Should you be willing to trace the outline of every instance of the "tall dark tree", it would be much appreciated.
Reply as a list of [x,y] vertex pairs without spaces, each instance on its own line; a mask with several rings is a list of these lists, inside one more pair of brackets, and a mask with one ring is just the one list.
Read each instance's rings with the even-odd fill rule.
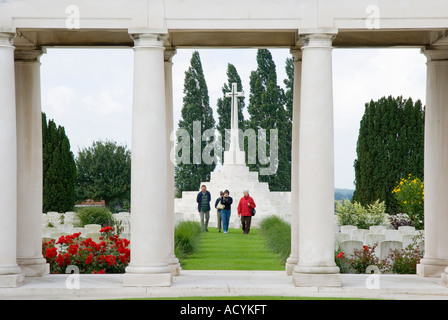
[[[204,133],[208,129],[215,129],[215,121],[213,115],[213,111],[209,103],[209,95],[200,57],[199,52],[195,51],[192,56],[189,69],[185,73],[183,106],[181,112],[182,117],[178,124],[178,128],[189,134],[189,158],[187,162],[176,163],[175,170],[175,185],[178,197],[182,191],[189,191],[198,190],[202,181],[208,181],[210,178],[210,174],[214,169],[216,165],[216,159],[211,164],[203,160],[201,154],[197,154],[198,149],[194,147],[200,145],[200,151],[204,150],[208,143],[213,144],[213,141],[203,141],[202,136],[197,136],[194,131],[194,123],[200,123],[200,134]],[[181,134],[178,134],[177,144],[182,142],[180,138]]]
[[43,157],[43,212],[53,211],[62,212],[70,211],[74,208],[75,198],[76,167],[73,154],[70,150],[70,143],[63,126],[56,126],[56,123],[52,120],[47,121],[46,114],[42,113],[43,156]]
[[270,134],[270,129],[278,129],[278,157],[272,157],[270,153],[270,163],[266,165],[260,162],[259,153],[256,164],[250,164],[250,168],[257,171],[268,166],[275,168],[272,174],[264,175],[260,175],[260,181],[268,182],[269,186],[272,191],[283,191],[290,190],[291,164],[290,153],[290,149],[287,142],[288,138],[288,121],[287,112],[284,105],[285,101],[285,95],[283,90],[277,84],[277,80],[276,67],[269,49],[260,49],[257,53],[257,69],[251,73],[250,80],[250,93],[248,111],[250,115],[250,119],[246,125],[258,132],[262,129],[266,130],[266,135],[258,138],[257,144],[266,143],[266,152],[272,151],[270,143],[271,139]]
[[[226,137],[226,130],[229,130],[231,127],[231,98],[224,97],[226,93],[231,92],[233,83],[237,83],[237,88],[238,92],[242,92],[243,88],[241,79],[234,65],[229,63],[227,69],[227,73],[228,81],[223,85],[222,89],[223,97],[218,99],[217,103],[218,123],[217,128],[223,140],[223,148],[227,150],[226,146],[230,143],[230,136],[228,133]],[[245,104],[244,97],[242,98],[238,98],[238,123],[239,129],[244,130],[245,126],[243,111]]]
[[423,168],[424,150],[424,108],[419,99],[414,103],[411,98],[407,99],[400,97],[394,98],[390,96],[365,104],[365,112],[361,121],[357,146],[357,158],[354,163],[356,188],[353,199],[365,205],[373,202],[379,199],[386,202],[387,211],[395,214],[399,209],[392,192],[399,179],[406,177],[410,174],[423,180],[424,176]]
[[76,195],[78,201],[82,201],[86,199],[92,199],[96,201],[104,200],[107,208],[112,201],[130,201],[131,169],[131,154],[126,146],[120,145],[113,141],[96,141],[90,146],[79,151],[76,161],[77,170]]

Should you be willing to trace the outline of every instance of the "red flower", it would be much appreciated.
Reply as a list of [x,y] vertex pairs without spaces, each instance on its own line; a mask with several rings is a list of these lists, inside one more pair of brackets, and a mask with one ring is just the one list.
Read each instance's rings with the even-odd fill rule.
[[86,259],[86,265],[89,265],[93,260],[93,255],[91,254],[89,254]]
[[108,255],[105,257],[106,263],[110,266],[112,266],[116,264],[116,257],[112,255]]
[[46,251],[46,257],[52,259],[50,258],[54,258],[57,254],[57,248],[55,247],[51,248],[47,248]]
[[79,245],[75,244],[71,244],[69,248],[68,252],[73,255],[76,255],[78,251]]
[[337,256],[337,258],[342,258],[345,253],[344,252],[340,252]]
[[60,265],[58,266],[62,267],[64,263],[64,256],[61,254],[59,254],[56,259],[56,262]]
[[107,226],[103,228],[100,230],[100,234],[101,233],[113,232],[114,230],[115,229],[109,226]]
[[105,270],[103,269],[99,271],[94,270],[93,273],[96,274],[105,274]]
[[363,251],[368,251],[368,248],[365,244],[363,247]]

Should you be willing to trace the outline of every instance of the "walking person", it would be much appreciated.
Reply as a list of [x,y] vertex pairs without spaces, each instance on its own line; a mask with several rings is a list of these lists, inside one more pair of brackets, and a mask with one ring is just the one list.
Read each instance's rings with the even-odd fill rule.
[[256,206],[254,201],[252,197],[249,196],[249,192],[248,190],[244,190],[243,195],[239,202],[237,210],[238,211],[238,215],[241,219],[241,223],[242,229],[244,234],[249,234],[250,230],[251,221],[252,215],[252,211]]
[[210,215],[210,206],[211,196],[210,192],[206,190],[206,186],[202,184],[201,189],[201,190],[198,194],[196,200],[198,204],[198,211],[200,215],[201,225],[202,230],[204,233],[204,231],[208,232],[208,226]]
[[224,234],[228,234],[228,229],[231,213],[231,206],[233,202],[233,200],[229,195],[229,190],[225,190],[224,192],[224,196],[221,198],[221,202],[220,203],[225,207],[221,210],[221,214],[223,227]]
[[218,231],[220,234],[222,227],[222,223],[221,212],[223,205],[220,204],[221,200],[221,199],[224,195],[224,192],[222,191],[220,191],[220,195],[219,198],[216,199],[215,203],[215,207],[217,210],[217,225]]

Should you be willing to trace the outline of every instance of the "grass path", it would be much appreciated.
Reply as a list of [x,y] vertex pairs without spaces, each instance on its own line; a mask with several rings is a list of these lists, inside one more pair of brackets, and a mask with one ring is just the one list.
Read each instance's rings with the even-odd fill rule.
[[199,249],[196,253],[190,256],[182,261],[182,268],[185,270],[277,270],[281,271],[285,268],[277,256],[270,252],[265,245],[265,241],[261,236],[258,229],[253,228],[248,235],[243,234],[240,229],[229,229],[229,234],[219,233],[216,228],[209,228],[209,232],[205,232],[201,234]]

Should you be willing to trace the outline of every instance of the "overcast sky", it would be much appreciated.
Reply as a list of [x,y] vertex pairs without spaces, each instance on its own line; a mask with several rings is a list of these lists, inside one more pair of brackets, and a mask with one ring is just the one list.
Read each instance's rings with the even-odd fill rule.
[[[48,49],[41,59],[42,108],[49,119],[54,119],[58,125],[64,126],[71,143],[72,151],[77,155],[79,149],[89,146],[96,140],[114,140],[131,148],[133,57],[133,49]],[[335,187],[353,189],[354,174],[353,163],[356,157],[356,145],[359,129],[359,124],[364,111],[365,103],[388,95],[410,97],[421,100],[425,104],[426,72],[425,58],[418,49],[334,49],[333,54],[334,110],[335,132]],[[250,72],[256,69],[256,49],[204,49],[199,50],[208,87],[211,105],[214,110],[217,121],[216,102],[222,95],[221,87],[227,81],[226,70],[228,62],[234,64],[243,82],[243,88],[246,94],[246,105],[248,104]],[[193,49],[179,49],[173,59],[174,125],[178,123],[182,106],[184,74],[188,68]],[[285,70],[285,59],[290,56],[288,49],[271,49],[277,68],[278,84],[284,88]]]

